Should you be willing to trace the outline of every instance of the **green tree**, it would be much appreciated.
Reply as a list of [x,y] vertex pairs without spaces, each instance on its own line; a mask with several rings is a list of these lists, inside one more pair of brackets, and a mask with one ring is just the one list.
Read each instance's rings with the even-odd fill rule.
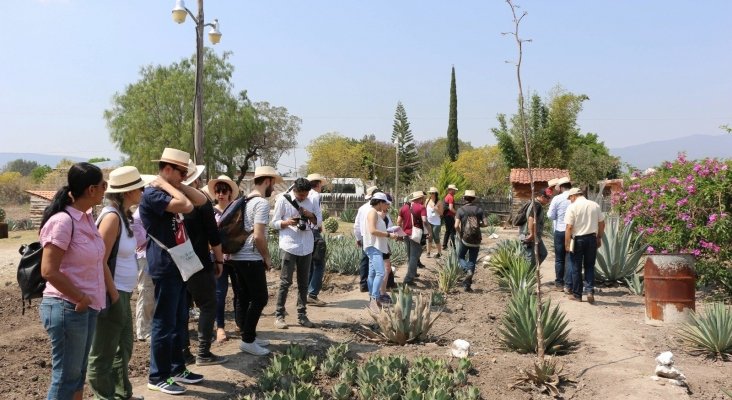
[[89,163],[96,163],[101,162],[110,161],[110,158],[102,157],[93,157],[88,160]]
[[384,142],[376,140],[375,135],[371,134],[363,137],[360,142],[363,150],[362,163],[367,172],[367,179],[372,180],[380,187],[385,188],[390,188],[394,186],[396,147],[393,143]]
[[30,175],[33,170],[40,165],[35,161],[26,160],[22,159],[17,159],[7,163],[3,168],[3,172],[18,172],[22,176],[26,176]]
[[596,134],[589,133],[585,135],[579,135],[572,139],[572,146],[573,150],[569,164],[570,175],[573,181],[583,187],[587,187],[596,188],[599,180],[619,178],[621,174],[621,161],[616,157],[611,155],[606,147]]
[[505,164],[501,154],[500,149],[496,146],[484,146],[477,148],[461,152],[457,161],[452,164],[455,170],[465,178],[465,188],[475,190],[480,196],[503,196],[508,194],[510,187],[508,180],[509,170]]
[[[419,173],[422,174],[431,169],[440,166],[445,160],[449,160],[448,155],[448,139],[445,137],[439,137],[439,138],[422,141],[416,143],[418,158],[421,162],[420,166]],[[473,147],[470,142],[458,140],[459,153],[473,149]]]
[[37,184],[42,183],[44,179],[52,170],[50,166],[46,165],[42,165],[37,167],[32,170],[30,175],[33,182]]
[[445,161],[440,167],[437,179],[436,187],[441,194],[446,193],[448,185],[452,184],[456,185],[459,190],[456,192],[455,197],[457,199],[461,198],[463,193],[466,188],[467,182],[465,178],[455,167],[453,163],[449,161]]
[[306,147],[309,157],[307,169],[309,173],[319,173],[330,178],[342,177],[347,178],[367,178],[368,170],[364,164],[358,161],[363,160],[364,154],[363,145],[358,141],[354,139],[348,138],[336,132],[331,132],[320,136],[311,141]]
[[[300,128],[300,119],[289,115],[286,109],[272,106],[265,102],[252,103],[243,92],[235,97],[231,80],[234,68],[229,59],[232,53],[227,52],[220,56],[206,48],[205,53],[203,94],[205,98],[204,129],[205,162],[211,175],[222,171],[233,177],[235,173],[248,170],[256,159],[274,166],[285,149],[294,147],[295,137]],[[127,86],[123,92],[114,95],[112,107],[104,112],[112,141],[127,157],[126,163],[137,166],[143,172],[155,172],[157,166],[149,160],[157,159],[164,147],[173,147],[193,153],[193,107],[195,72],[195,56],[166,66],[151,65],[140,68],[140,80]]]
[[407,115],[404,107],[402,103],[398,102],[395,113],[393,126],[392,141],[396,143],[399,156],[399,178],[400,184],[407,185],[414,179],[419,163],[416,148]]
[[453,162],[457,160],[459,152],[457,114],[457,101],[456,86],[455,69],[453,65],[451,75],[450,97],[449,110],[449,119],[447,133],[448,145],[447,150],[449,158]]

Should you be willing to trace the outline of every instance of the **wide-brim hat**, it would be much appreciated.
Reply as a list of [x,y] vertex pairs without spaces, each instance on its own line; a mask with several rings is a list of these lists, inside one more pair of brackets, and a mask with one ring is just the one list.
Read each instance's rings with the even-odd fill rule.
[[188,167],[188,173],[186,179],[182,183],[186,185],[189,185],[201,176],[201,175],[205,169],[205,165],[197,165],[189,158]]
[[574,196],[572,195],[582,194],[582,190],[578,188],[572,188],[566,192],[568,196]]
[[311,182],[315,181],[319,181],[323,183],[327,182],[325,178],[321,175],[316,173],[312,174],[309,174],[306,179]]
[[558,185],[559,178],[552,178],[554,179],[550,179],[547,183],[549,187],[553,187]]
[[380,200],[384,201],[388,204],[391,204],[391,202],[385,193],[381,192],[377,192],[379,193],[375,193],[371,198],[371,200]]
[[254,178],[265,177],[273,177],[276,183],[281,183],[285,181],[280,175],[273,167],[269,166],[260,166],[255,168]]
[[462,196],[467,197],[476,197],[476,192],[473,190],[465,190],[464,195]]
[[428,193],[438,193],[438,189],[435,187],[430,187],[428,191]]
[[165,148],[162,154],[160,159],[156,160],[151,160],[157,162],[163,162],[187,168],[190,157],[189,153],[184,151],[172,148]]
[[123,193],[142,188],[152,182],[156,177],[153,175],[141,175],[136,167],[132,166],[122,166],[110,172],[108,182],[106,193]]
[[409,197],[409,201],[413,201],[417,199],[420,199],[424,197],[424,193],[421,191],[414,191]]
[[449,184],[447,188],[447,190],[456,190],[457,192],[458,188],[453,184]]
[[367,200],[371,199],[375,191],[379,190],[380,189],[376,186],[371,186],[366,189],[365,199]]
[[210,195],[215,195],[215,186],[219,183],[223,183],[227,184],[230,188],[232,193],[232,199],[237,199],[239,192],[239,188],[237,184],[232,179],[225,175],[220,175],[219,177],[208,182],[207,188]]
[[555,185],[549,185],[550,187],[553,186],[561,186],[562,184],[571,183],[570,178],[568,177],[561,177],[556,180]]

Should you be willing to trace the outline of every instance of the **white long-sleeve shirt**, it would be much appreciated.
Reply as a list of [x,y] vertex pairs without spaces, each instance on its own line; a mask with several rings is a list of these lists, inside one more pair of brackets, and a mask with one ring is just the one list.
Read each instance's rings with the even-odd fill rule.
[[315,210],[316,210],[314,214],[316,215],[317,222],[316,226],[321,228],[323,221],[321,206],[321,197],[320,193],[315,190],[311,189],[308,195],[308,197],[312,203]]
[[571,203],[569,199],[566,191],[554,197],[551,202],[548,210],[547,215],[553,222],[553,227],[555,232],[565,232],[566,228],[565,217],[567,209]]
[[[271,224],[271,228],[279,230],[279,248],[295,256],[304,256],[312,253],[314,245],[314,239],[311,224],[307,224],[306,230],[300,230],[296,225],[292,226],[283,226],[282,222],[293,218],[300,217],[299,210],[292,206],[289,201],[283,195],[279,195],[276,201]],[[302,208],[315,214],[315,208],[309,198],[302,201],[295,200],[294,194],[290,193],[291,198],[296,201]]]
[[358,210],[354,223],[353,230],[353,234],[357,241],[363,241],[363,233],[362,231],[366,225],[366,217],[368,212],[371,208],[370,202],[367,202],[361,206]]

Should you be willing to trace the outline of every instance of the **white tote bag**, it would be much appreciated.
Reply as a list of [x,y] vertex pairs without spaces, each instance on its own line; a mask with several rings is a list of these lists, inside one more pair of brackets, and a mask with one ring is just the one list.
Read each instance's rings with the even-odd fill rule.
[[168,252],[181,273],[183,281],[186,281],[195,273],[203,269],[203,265],[193,249],[190,238],[186,238],[185,242],[171,248],[167,247],[157,239],[151,235],[147,235],[162,248]]
[[419,244],[421,244],[421,240],[423,235],[423,229],[419,228],[414,225],[414,217],[413,215],[411,205],[409,209],[411,218],[412,225],[412,229],[410,237],[411,240]]

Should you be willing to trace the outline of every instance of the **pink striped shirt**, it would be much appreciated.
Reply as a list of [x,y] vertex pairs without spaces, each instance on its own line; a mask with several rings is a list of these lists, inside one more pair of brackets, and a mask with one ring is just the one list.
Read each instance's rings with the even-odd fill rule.
[[[66,213],[60,212],[52,216],[41,229],[40,236],[41,245],[45,248],[46,244],[52,244],[65,251],[60,267],[60,272],[70,280],[72,284],[89,296],[92,300],[90,307],[96,310],[102,310],[106,305],[103,261],[105,250],[105,244],[95,224],[93,217],[90,212],[83,213],[72,207],[67,205],[66,210],[74,220],[72,238],[72,221]],[[58,291],[49,281],[44,291],[44,296],[61,298],[75,304],[79,299],[72,299]]]

